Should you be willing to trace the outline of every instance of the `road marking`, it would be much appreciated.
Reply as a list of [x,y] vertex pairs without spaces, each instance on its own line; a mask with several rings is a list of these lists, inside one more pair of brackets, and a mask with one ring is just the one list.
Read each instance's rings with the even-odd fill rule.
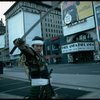
[[56,87],[58,88],[54,89],[55,91],[61,89],[60,87]]
[[7,91],[2,91],[2,93],[10,92],[13,91],[22,89],[30,87],[31,86],[27,86],[23,87],[14,89],[6,90]]

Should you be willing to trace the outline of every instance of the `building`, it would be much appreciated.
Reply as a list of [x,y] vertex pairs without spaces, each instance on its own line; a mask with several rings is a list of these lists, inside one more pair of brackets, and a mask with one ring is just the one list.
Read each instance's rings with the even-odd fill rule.
[[1,17],[0,24],[0,35],[4,35],[5,33],[5,28],[4,24],[2,20],[2,19]]
[[64,35],[66,38],[66,44],[62,45],[61,50],[63,55],[67,55],[66,56],[68,60],[66,61],[69,63],[76,63],[91,62],[100,61],[100,20],[100,2],[96,1],[64,1],[61,5],[61,12],[62,16],[63,30]]
[[[35,1],[34,2],[30,1],[31,2],[27,1],[17,1],[4,13],[6,20],[6,49],[7,47],[9,52],[10,52],[14,46],[13,43],[13,41],[15,38],[22,37],[36,21],[38,21],[41,17],[42,16],[52,7],[52,2],[51,5],[46,4],[46,3]],[[25,39],[27,44],[31,45],[31,41],[35,35],[43,36],[44,40],[57,36],[64,34],[63,33],[61,17],[61,9],[58,7],[49,14],[37,25],[35,29],[33,29]],[[15,60],[18,56],[20,52],[18,49],[16,49],[13,54],[14,55],[10,55],[11,60]]]
[[62,56],[61,47],[64,43],[65,45],[65,40],[66,38],[62,35],[60,36],[58,36],[45,40],[45,46],[44,44],[45,48],[44,52],[45,50],[44,54],[50,65],[51,64],[56,64],[67,63],[67,57],[63,55]]
[[4,61],[3,62],[5,61],[5,55],[6,57],[5,51],[5,47],[4,49],[5,45],[5,28],[4,24],[2,20],[2,19],[1,17],[0,24],[0,61]]

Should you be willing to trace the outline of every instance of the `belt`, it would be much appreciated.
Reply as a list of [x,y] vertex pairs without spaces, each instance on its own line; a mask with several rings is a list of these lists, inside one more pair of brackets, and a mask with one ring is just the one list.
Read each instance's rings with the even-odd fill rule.
[[47,85],[48,83],[48,79],[42,78],[39,78],[35,79],[31,79],[31,85],[34,86]]

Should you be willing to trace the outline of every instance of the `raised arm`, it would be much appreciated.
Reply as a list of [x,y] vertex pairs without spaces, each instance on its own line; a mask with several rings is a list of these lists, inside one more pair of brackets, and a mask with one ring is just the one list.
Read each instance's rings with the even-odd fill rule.
[[24,51],[28,53],[29,53],[34,56],[34,54],[28,45],[25,44],[25,41],[20,38],[18,38],[13,41],[13,42],[15,46],[19,48],[20,51]]
[[20,38],[18,38],[13,41],[14,45],[20,49],[21,50],[27,49],[26,48],[26,46],[25,41]]

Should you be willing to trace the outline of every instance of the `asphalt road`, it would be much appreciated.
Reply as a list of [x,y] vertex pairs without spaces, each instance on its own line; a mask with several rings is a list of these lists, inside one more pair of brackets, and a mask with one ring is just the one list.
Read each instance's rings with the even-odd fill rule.
[[[49,71],[51,69],[53,69],[53,73],[69,74],[81,74],[96,75],[100,75],[100,63],[84,63],[82,64],[57,64],[49,65],[48,67]],[[10,71],[19,72],[17,71],[22,72],[24,71],[23,67],[13,66],[15,68],[11,68],[7,69]]]
[[[4,78],[0,79],[0,93],[6,93],[12,95],[20,96],[24,98],[25,96],[29,95],[30,91],[30,83],[28,82],[18,80],[7,78]],[[74,99],[72,98],[76,99],[81,96],[92,92],[90,91],[86,91],[73,89],[67,88],[53,87],[55,91],[58,95],[58,99]]]
[[83,64],[61,64],[55,65],[57,64],[51,65],[49,65],[49,69],[53,68],[51,69],[53,69],[53,73],[57,73],[66,74],[79,74],[92,75],[100,75],[100,63],[86,63],[88,64],[85,63]]
[[[90,63],[86,64],[64,64],[54,65],[56,64],[52,65],[49,65],[49,71],[52,67],[53,70],[53,73],[70,74],[83,74],[87,75],[85,74],[92,75],[100,75],[100,64],[98,63]],[[0,93],[8,93],[8,94],[21,96],[23,97],[29,94],[30,90],[30,83],[26,81],[16,80],[18,79],[5,78],[1,78],[0,81]],[[58,95],[58,99],[74,99],[72,98],[76,99],[84,95],[91,93],[91,91],[80,90],[78,89],[67,88],[63,88],[56,86],[58,87],[53,86],[53,87],[55,91]],[[15,68],[8,68],[4,71],[7,72],[5,71],[14,72],[22,72],[24,71],[22,67],[19,68],[19,67],[12,66]]]

